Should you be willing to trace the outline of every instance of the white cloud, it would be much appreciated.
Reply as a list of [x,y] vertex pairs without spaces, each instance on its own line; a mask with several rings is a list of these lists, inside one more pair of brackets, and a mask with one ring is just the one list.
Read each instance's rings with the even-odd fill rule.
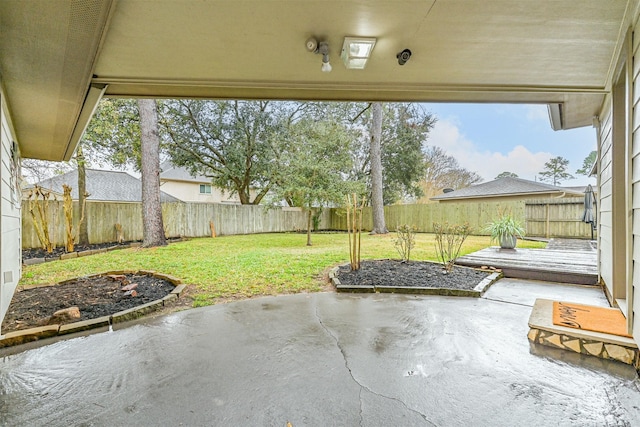
[[544,121],[545,125],[549,123],[549,116],[548,111],[546,105],[526,105],[526,116],[527,120],[532,121]]
[[500,173],[506,171],[515,172],[520,178],[534,180],[535,176],[544,169],[544,165],[553,155],[547,152],[533,152],[521,145],[517,145],[506,154],[482,149],[460,132],[454,121],[448,118],[439,120],[431,131],[428,144],[440,147],[457,160],[462,167],[475,172],[482,176],[485,181],[493,180]]

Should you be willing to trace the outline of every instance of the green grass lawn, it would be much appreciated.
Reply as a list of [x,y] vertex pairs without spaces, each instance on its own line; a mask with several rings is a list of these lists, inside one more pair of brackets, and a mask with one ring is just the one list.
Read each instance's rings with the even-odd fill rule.
[[[146,249],[137,248],[121,250],[85,257],[24,267],[21,285],[52,283],[75,277],[113,270],[153,270],[178,277],[186,283],[195,285],[195,306],[212,304],[221,299],[240,298],[261,295],[320,291],[326,285],[321,278],[323,271],[329,267],[349,262],[347,234],[343,233],[321,233],[312,235],[313,246],[307,248],[305,234],[263,234],[194,239],[169,245],[165,247]],[[395,232],[382,236],[372,236],[362,233],[362,259],[399,258],[394,246]],[[433,234],[417,234],[411,260],[436,260]],[[463,246],[462,255],[490,246],[489,237],[470,236]],[[544,243],[524,241],[518,241],[518,247],[544,248]]]

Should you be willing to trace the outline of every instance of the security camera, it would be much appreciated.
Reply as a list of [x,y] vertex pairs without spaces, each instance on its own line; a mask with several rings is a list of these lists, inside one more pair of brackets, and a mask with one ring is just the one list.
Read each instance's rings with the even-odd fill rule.
[[398,64],[402,66],[406,64],[406,63],[410,58],[412,54],[411,50],[407,49],[404,49],[404,50],[397,54]]

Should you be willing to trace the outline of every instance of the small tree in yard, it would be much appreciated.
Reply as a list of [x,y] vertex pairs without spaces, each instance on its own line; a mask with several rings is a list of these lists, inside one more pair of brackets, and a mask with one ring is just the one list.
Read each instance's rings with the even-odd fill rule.
[[350,266],[352,271],[360,270],[360,254],[362,227],[362,214],[365,202],[364,196],[359,204],[358,197],[354,192],[354,194],[346,196],[346,206],[347,226],[349,245]]
[[34,188],[30,190],[27,197],[29,204],[29,213],[32,219],[33,225],[43,250],[52,254],[55,243],[51,238],[49,232],[49,209],[50,201],[55,200],[55,197],[52,192],[36,185]]
[[328,205],[338,205],[342,203],[342,198],[345,193],[361,193],[361,184],[352,182],[346,180],[346,175],[351,166],[351,160],[348,149],[349,145],[349,136],[337,122],[328,120],[316,121],[309,119],[303,119],[291,126],[290,137],[290,151],[282,159],[285,166],[279,179],[279,184],[275,192],[280,200],[287,200],[293,206],[301,207],[307,211],[307,245],[311,246],[311,231],[313,227],[313,216],[318,209]]
[[451,225],[446,222],[444,223],[433,223],[435,237],[435,241],[436,252],[439,260],[447,272],[453,271],[455,261],[458,257],[460,253],[462,245],[472,230],[468,223],[461,225]]
[[416,230],[415,226],[410,226],[406,224],[396,228],[396,234],[397,236],[394,242],[395,247],[399,254],[401,258],[403,263],[409,263],[411,250],[415,245],[415,236]]
[[71,187],[63,184],[63,207],[65,218],[66,241],[65,248],[67,252],[74,252],[73,220],[73,204],[71,194]]

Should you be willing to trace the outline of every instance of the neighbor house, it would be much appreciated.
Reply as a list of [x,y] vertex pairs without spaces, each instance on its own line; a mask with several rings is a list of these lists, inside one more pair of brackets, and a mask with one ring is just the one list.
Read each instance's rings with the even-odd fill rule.
[[163,191],[176,197],[186,202],[227,203],[240,203],[239,198],[212,185],[212,179],[202,175],[192,175],[186,168],[173,165],[170,161],[161,162],[160,184]]
[[[593,125],[598,135],[599,274],[612,304],[620,307],[627,318],[628,330],[640,343],[640,125],[638,79],[640,71],[638,25],[640,0],[554,0],[363,1],[347,0],[336,3],[315,0],[300,1],[92,0],[5,0],[0,2],[0,124],[1,211],[0,318],[4,315],[20,276],[20,190],[18,184],[20,157],[67,161],[72,155],[101,97],[175,97],[265,99],[535,103],[548,105],[552,128],[559,130]],[[413,53],[409,58],[397,55],[408,49]],[[367,52],[365,58],[352,52]]]
[[[86,174],[85,183],[88,202],[94,201],[111,202],[141,202],[142,188],[141,180],[125,172],[91,169],[87,169]],[[55,176],[44,180],[36,184],[38,186],[53,192],[60,201],[63,193],[63,185],[71,186],[71,194],[72,200],[78,200],[78,174],[77,169],[64,174]],[[179,199],[161,191],[160,196],[161,202],[182,202]],[[23,189],[23,198],[28,195],[33,186],[28,186]]]
[[481,202],[504,201],[559,198],[576,197],[584,197],[584,190],[572,188],[555,186],[539,182],[531,181],[519,178],[509,177],[505,177],[459,189],[445,192],[429,199],[440,203],[455,202]]

